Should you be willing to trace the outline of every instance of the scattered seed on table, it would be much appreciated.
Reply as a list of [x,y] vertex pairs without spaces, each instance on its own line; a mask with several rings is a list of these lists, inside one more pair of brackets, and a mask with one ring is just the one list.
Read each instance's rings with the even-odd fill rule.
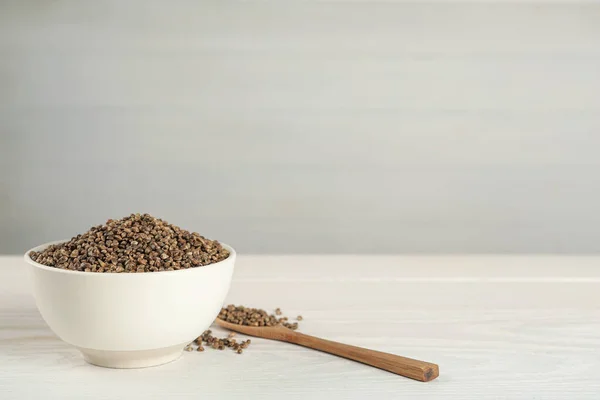
[[[241,306],[229,305],[222,308],[218,318],[225,321],[239,325],[254,326],[263,326],[268,327],[280,325],[293,330],[298,329],[298,322],[290,323],[288,317],[278,317],[275,315],[269,315],[265,310]],[[199,352],[203,352],[206,346],[218,350],[224,350],[228,348],[241,355],[244,349],[248,348],[251,343],[251,339],[237,341],[234,337],[237,336],[236,332],[229,332],[226,337],[220,338],[214,337],[210,329],[205,331],[192,342],[199,346],[195,349]],[[303,316],[299,315],[296,320],[301,321]],[[282,315],[281,311],[278,307],[279,313],[278,315]],[[192,351],[193,349],[190,343],[190,350],[186,351]]]

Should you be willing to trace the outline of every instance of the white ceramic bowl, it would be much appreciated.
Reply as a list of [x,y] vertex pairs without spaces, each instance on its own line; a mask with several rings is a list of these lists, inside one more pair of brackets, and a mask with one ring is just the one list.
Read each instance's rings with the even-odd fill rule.
[[45,266],[32,260],[29,255],[29,251],[40,251],[57,241],[36,247],[27,252],[24,257],[29,266],[37,306],[43,318],[52,330],[63,340],[79,349],[87,362],[96,365],[115,368],[135,368],[159,365],[178,359],[185,346],[206,330],[218,315],[230,287],[236,256],[234,249],[227,245],[223,245],[231,254],[226,260],[210,265],[182,270],[144,273],[98,273],[74,271]]

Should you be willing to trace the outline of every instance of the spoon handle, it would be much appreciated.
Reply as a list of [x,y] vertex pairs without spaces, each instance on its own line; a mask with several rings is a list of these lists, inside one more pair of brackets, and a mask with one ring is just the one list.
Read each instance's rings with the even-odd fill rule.
[[426,382],[435,379],[439,374],[439,367],[435,364],[391,354],[340,343],[315,337],[297,332],[287,336],[285,340],[291,343],[314,349],[359,362],[416,380]]

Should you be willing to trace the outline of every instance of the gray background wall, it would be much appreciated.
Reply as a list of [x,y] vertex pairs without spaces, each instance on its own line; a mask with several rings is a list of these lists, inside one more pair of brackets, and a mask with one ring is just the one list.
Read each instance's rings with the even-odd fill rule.
[[71,236],[96,224],[137,211],[148,212],[184,227],[233,244],[242,252],[377,252],[394,253],[405,252],[596,252],[600,250],[600,132],[600,3],[451,3],[272,1],[261,2],[137,1],[0,1],[0,253],[17,253],[43,242]]

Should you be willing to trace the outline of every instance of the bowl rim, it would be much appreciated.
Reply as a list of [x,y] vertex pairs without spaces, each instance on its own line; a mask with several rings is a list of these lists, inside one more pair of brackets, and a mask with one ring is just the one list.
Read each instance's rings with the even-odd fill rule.
[[187,273],[191,273],[207,269],[214,269],[228,262],[235,262],[236,257],[237,255],[235,250],[230,246],[222,242],[219,242],[222,246],[230,252],[229,257],[223,260],[214,263],[199,267],[194,267],[171,271],[162,271],[138,273],[105,273],[93,272],[77,271],[66,269],[58,268],[41,264],[31,259],[30,254],[33,251],[40,251],[52,245],[67,242],[71,239],[65,239],[48,242],[30,249],[24,254],[24,261],[29,264],[37,268],[58,273],[71,274],[87,276],[93,276],[114,277],[111,279],[132,279],[125,277],[154,276],[158,274],[162,276],[169,274],[174,274],[181,275]]

